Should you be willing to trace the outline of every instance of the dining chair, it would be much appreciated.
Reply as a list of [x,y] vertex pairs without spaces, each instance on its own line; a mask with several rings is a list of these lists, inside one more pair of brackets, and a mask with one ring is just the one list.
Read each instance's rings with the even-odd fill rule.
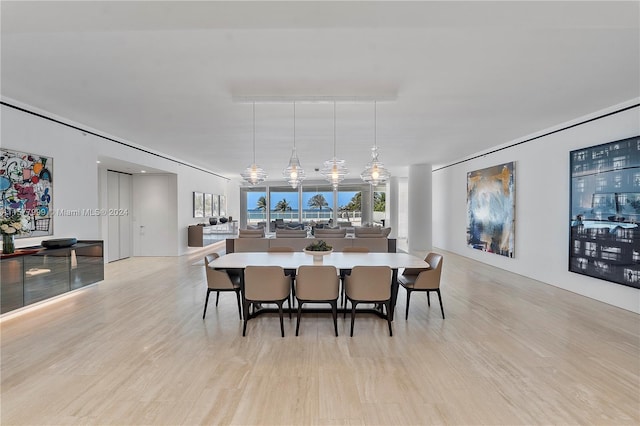
[[386,315],[390,336],[392,336],[392,328],[390,315],[392,270],[387,266],[356,266],[352,268],[350,275],[345,276],[345,292],[346,298],[351,304],[351,336],[353,336],[354,324],[357,303],[370,303],[381,304],[386,307]]
[[[368,253],[371,251],[367,247],[355,246],[346,247],[342,250],[344,254],[345,253]],[[344,280],[345,276],[351,272],[349,270],[341,269],[340,272],[340,278],[342,283],[341,296],[341,307],[345,307],[345,297]]]
[[436,292],[438,296],[443,320],[445,318],[440,289],[440,285],[443,260],[443,256],[434,252],[427,254],[425,261],[431,266],[427,269],[422,269],[406,268],[398,278],[399,284],[403,286],[407,293],[405,319],[408,319],[409,306],[411,293],[414,291],[419,291],[426,292],[428,305],[430,308],[430,292]]
[[231,276],[225,270],[215,270],[209,267],[209,264],[219,257],[218,253],[214,253],[204,257],[207,285],[207,290],[203,315],[203,319],[205,319],[210,292],[216,291],[216,308],[218,305],[220,292],[234,291],[236,294],[237,301],[240,318],[242,321],[242,314],[240,298],[240,279],[238,275]]
[[[294,297],[289,302],[290,306],[296,306],[292,302],[293,299],[295,303],[295,291],[294,282],[296,274],[296,269],[285,269],[285,275],[290,276],[291,278],[291,293]],[[266,252],[273,253],[293,253],[294,251],[293,247],[283,246],[270,246]]]
[[[243,308],[245,313],[249,313],[249,305],[257,303],[273,303],[278,304],[279,310],[281,334],[284,338],[283,311],[283,305],[284,301],[289,302],[290,288],[290,277],[286,276],[282,267],[278,266],[246,266],[244,273],[244,287]],[[243,328],[243,336],[246,335],[247,322],[250,315],[245,314]]]
[[304,303],[328,303],[331,305],[334,324],[335,335],[338,336],[337,321],[337,302],[339,295],[339,280],[336,267],[327,265],[303,265],[298,268],[296,280],[296,297],[298,301],[297,319],[296,326],[296,336],[298,336],[302,307]]

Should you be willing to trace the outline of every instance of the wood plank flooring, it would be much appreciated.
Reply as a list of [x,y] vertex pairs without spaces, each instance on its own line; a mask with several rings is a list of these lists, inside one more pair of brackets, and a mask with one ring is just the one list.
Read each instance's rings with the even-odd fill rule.
[[106,265],[104,281],[64,299],[1,321],[1,425],[87,424],[150,425],[163,424],[308,425],[539,424],[640,424],[640,317],[635,314],[444,251],[442,289],[446,320],[442,319],[435,294],[429,310],[424,294],[413,294],[408,322],[404,320],[405,292],[400,290],[393,337],[389,337],[385,320],[364,313],[356,318],[354,338],[348,337],[349,321],[339,318],[339,337],[334,337],[331,315],[311,314],[303,317],[299,338],[295,336],[295,320],[285,319],[285,338],[280,337],[278,316],[266,315],[250,321],[243,339],[234,293],[222,293],[217,309],[213,294],[205,321],[201,320],[206,286],[203,266],[193,265],[202,255],[173,258],[133,258]]

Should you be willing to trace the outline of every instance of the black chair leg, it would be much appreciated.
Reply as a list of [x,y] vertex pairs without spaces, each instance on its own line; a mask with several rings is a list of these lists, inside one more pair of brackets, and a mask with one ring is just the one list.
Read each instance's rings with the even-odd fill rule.
[[237,303],[239,312],[239,317],[241,321],[243,317],[242,316],[241,299],[239,290],[237,291],[235,291],[237,299]]
[[411,290],[407,289],[406,291],[407,295],[406,302],[406,307],[405,320],[409,319],[408,318],[409,307],[410,301]]
[[299,334],[299,328],[301,317],[301,312],[303,303],[298,300],[297,320],[296,325],[296,331],[295,335],[298,336]]
[[291,312],[293,308],[292,309],[292,304],[290,299],[288,298],[287,300],[289,308],[289,317],[290,321],[292,318],[292,314]]
[[389,330],[390,336],[393,336],[392,330],[392,326],[390,314],[390,301],[389,301],[385,303],[386,310],[386,314]]
[[440,290],[438,288],[436,291],[438,296],[441,309],[442,317],[444,320],[445,318],[443,307],[441,296]]
[[337,320],[337,300],[331,302],[333,319],[334,323],[334,328],[336,337],[338,337]]
[[248,322],[249,314],[249,308],[250,302],[246,301],[243,301],[243,312],[245,313],[243,327],[243,337],[246,336],[247,320]]
[[430,291],[427,291],[426,293],[427,297],[428,307],[430,307]]
[[345,298],[343,308],[343,319],[346,319],[346,314],[348,303],[348,301],[345,295]]
[[279,304],[278,302],[280,320],[281,334],[281,335],[284,339],[284,334],[283,315],[283,304],[282,300]]
[[216,291],[216,307],[218,306],[219,298],[219,296],[220,292],[218,291]]
[[353,301],[352,302],[351,323],[351,325],[350,336],[353,337],[354,325],[355,316],[356,312],[356,307],[357,303]]
[[205,317],[207,309],[208,301],[210,293],[213,290],[207,289],[206,297],[205,302],[203,315],[203,319],[205,319]]

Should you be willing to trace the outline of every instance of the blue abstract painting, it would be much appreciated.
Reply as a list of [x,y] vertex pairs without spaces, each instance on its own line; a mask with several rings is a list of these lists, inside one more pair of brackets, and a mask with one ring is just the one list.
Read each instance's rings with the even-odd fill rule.
[[470,172],[467,175],[467,245],[472,248],[509,257],[514,257],[515,240],[515,161],[491,167]]

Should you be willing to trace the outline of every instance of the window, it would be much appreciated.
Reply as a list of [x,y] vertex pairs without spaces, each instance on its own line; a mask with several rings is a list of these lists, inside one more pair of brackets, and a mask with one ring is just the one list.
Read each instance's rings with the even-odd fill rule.
[[246,189],[246,224],[255,226],[262,222],[267,223],[268,205],[266,196],[267,194],[264,188],[252,188],[250,189]]

